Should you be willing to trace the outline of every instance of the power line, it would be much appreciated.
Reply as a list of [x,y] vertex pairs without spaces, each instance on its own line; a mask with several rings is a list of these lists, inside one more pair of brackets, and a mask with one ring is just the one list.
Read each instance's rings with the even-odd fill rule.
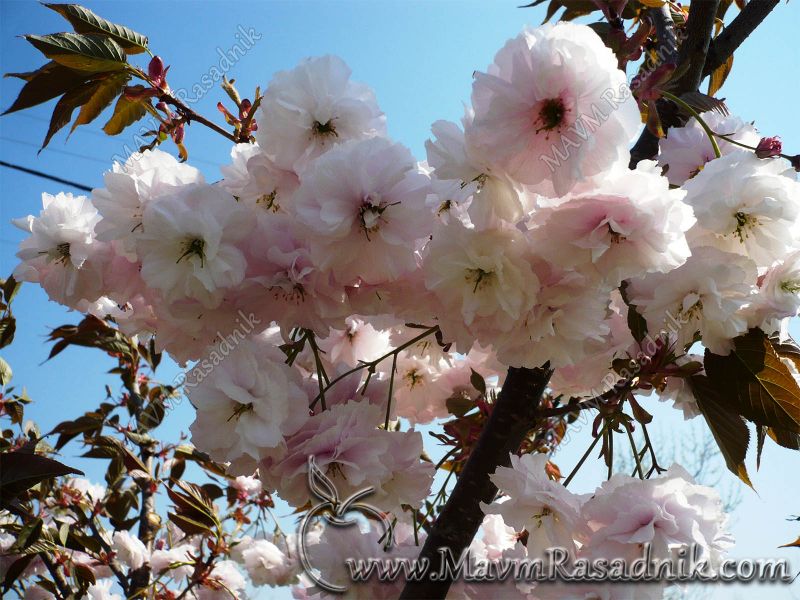
[[[47,148],[43,149],[47,151],[91,161],[107,166],[108,166],[111,160],[101,160],[101,159],[81,154],[55,148]],[[0,136],[0,140],[14,143],[35,148],[39,148],[39,144],[37,144],[4,136]]]
[[[113,142],[117,141],[113,137],[94,129],[82,127],[78,127],[74,132],[91,135],[98,138],[103,139],[109,142]],[[42,122],[49,123],[50,119],[33,114],[18,112],[20,113],[13,113],[9,116],[22,117]],[[219,167],[219,163],[208,159],[191,155],[191,161],[202,163],[215,167]],[[1,138],[13,142],[22,143],[29,146],[38,147],[38,145],[27,142],[5,138]],[[79,155],[85,158],[108,165],[108,161],[102,161],[97,158]],[[59,150],[48,147],[47,150],[59,152]]]
[[16,170],[42,178],[70,186],[83,191],[91,192],[92,188],[88,186],[65,179],[45,173],[44,172],[17,165],[0,160],[0,166],[1,166]]

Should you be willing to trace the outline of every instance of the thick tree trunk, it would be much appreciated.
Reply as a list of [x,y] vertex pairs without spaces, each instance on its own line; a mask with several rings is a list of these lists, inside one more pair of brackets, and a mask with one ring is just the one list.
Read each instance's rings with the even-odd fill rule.
[[548,367],[536,369],[509,368],[506,379],[488,420],[443,510],[427,538],[419,558],[430,561],[427,577],[420,581],[408,582],[400,598],[445,598],[452,581],[438,576],[444,564],[440,548],[445,549],[456,562],[470,544],[484,517],[479,503],[492,503],[498,488],[488,479],[498,466],[509,466],[511,453],[517,451],[524,437],[535,425],[535,413],[539,406],[541,397],[552,374]]

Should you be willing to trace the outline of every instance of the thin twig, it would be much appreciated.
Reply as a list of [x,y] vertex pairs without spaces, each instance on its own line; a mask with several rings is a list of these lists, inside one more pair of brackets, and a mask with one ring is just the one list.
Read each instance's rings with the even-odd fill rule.
[[[419,341],[439,330],[438,326],[434,326],[425,330],[424,332],[398,347],[376,359],[371,361],[365,361],[343,373],[331,380],[329,384],[324,388],[323,392],[327,392],[331,388],[338,382],[352,374],[366,368],[370,369],[374,369],[379,363],[393,355],[413,345]],[[321,399],[319,393],[310,403],[309,408],[313,410],[316,404]]]
[[636,465],[636,470],[638,471],[640,479],[645,479],[644,474],[640,460],[639,454],[636,448],[636,445],[632,433],[631,428],[628,423],[624,423],[623,426],[625,428],[631,447],[634,457]]
[[397,358],[398,354],[396,352],[393,356],[392,363],[389,386],[387,402],[387,406],[385,418],[384,429],[388,431],[393,396],[393,392],[396,368],[397,368]]
[[584,454],[570,473],[563,483],[564,487],[567,487],[591,453],[601,438],[605,435],[606,427],[605,424],[601,431],[589,446]]
[[58,590],[64,599],[71,597],[73,593],[63,574],[59,571],[58,566],[46,551],[39,554],[42,561],[45,565],[53,579]]

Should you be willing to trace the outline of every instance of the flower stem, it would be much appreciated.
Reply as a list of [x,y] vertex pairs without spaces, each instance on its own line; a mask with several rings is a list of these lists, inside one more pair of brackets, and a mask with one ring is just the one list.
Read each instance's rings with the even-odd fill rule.
[[666,91],[662,91],[662,93],[665,97],[679,105],[682,108],[688,112],[697,120],[708,136],[715,154],[716,159],[721,157],[721,152],[718,144],[715,138],[715,134],[701,116],[687,103],[678,97]]

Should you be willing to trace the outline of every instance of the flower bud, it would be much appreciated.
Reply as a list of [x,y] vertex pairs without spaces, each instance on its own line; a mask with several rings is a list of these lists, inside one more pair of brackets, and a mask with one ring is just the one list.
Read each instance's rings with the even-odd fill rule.
[[164,64],[162,60],[159,56],[153,57],[148,66],[148,76],[156,85],[160,84],[165,74]]
[[756,148],[755,152],[757,157],[763,159],[778,156],[782,150],[782,145],[780,139],[777,137],[766,137],[761,139]]

